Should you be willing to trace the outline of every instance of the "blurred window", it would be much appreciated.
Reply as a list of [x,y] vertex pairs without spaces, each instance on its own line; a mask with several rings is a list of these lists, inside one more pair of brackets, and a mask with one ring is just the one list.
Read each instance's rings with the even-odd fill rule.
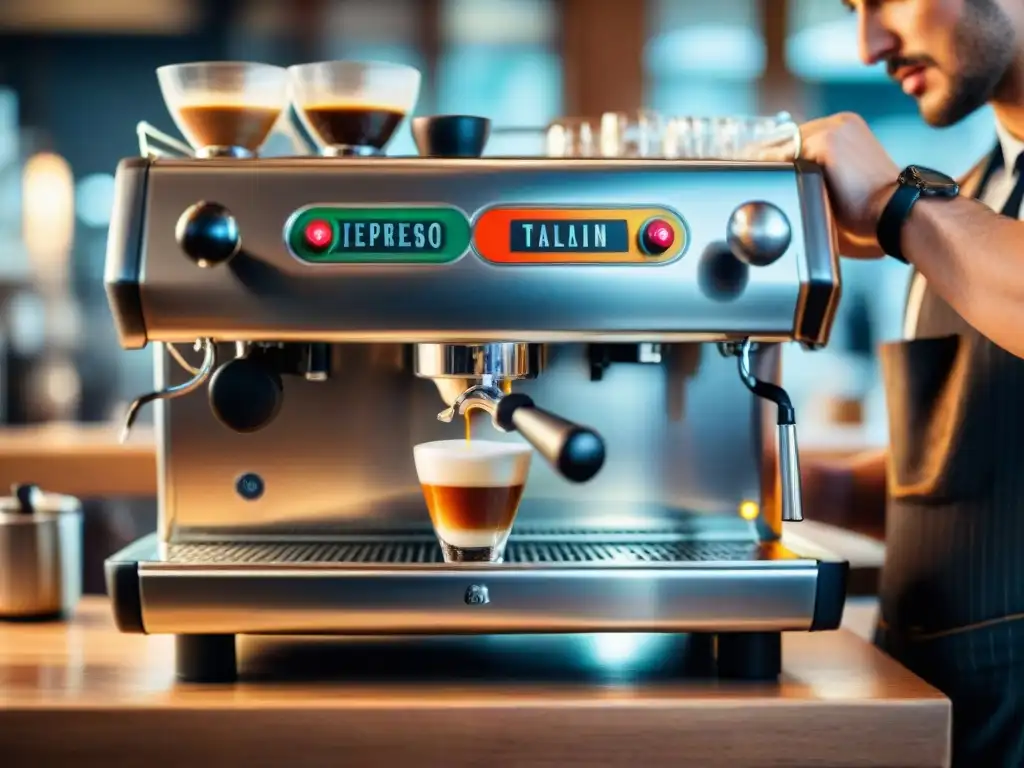
[[667,114],[690,115],[750,114],[756,112],[757,102],[756,84],[765,66],[765,46],[756,4],[753,0],[718,0],[708,3],[684,3],[677,0],[648,0],[648,39],[645,48],[646,106]]
[[793,73],[807,81],[827,81],[886,82],[885,65],[867,67],[859,59],[856,16],[838,2],[824,2],[820,0],[790,0],[789,34],[786,45],[788,65]]
[[437,73],[437,112],[478,114],[490,118],[497,130],[488,144],[487,155],[537,154],[542,145],[536,133],[501,130],[515,128],[542,128],[562,112],[562,65],[557,50],[557,13],[553,0],[444,0],[441,7],[442,50]]
[[95,228],[106,228],[109,224],[114,201],[115,187],[115,178],[109,174],[91,174],[78,181],[75,190],[75,206],[79,220],[88,227]]
[[17,256],[21,248],[21,178],[18,109],[18,98],[14,90],[0,87],[0,276],[4,276],[14,270]]
[[[425,73],[426,61],[420,47],[421,4],[416,0],[332,0],[326,5],[325,14],[317,31],[321,44],[314,60],[367,60],[390,61],[413,66]],[[240,22],[233,30],[230,49],[234,58],[255,59],[287,65],[297,62],[281,59],[287,49],[286,36],[294,35],[297,20],[293,6],[278,0],[246,0]],[[264,156],[291,155],[305,150],[299,132],[287,123],[289,115],[278,124],[263,150]],[[407,125],[397,132],[388,148],[389,153],[395,155],[415,154],[415,148]],[[425,77],[415,112],[431,112],[429,85]]]
[[[327,58],[373,61],[388,61],[416,67],[424,74],[419,97],[413,114],[430,114],[433,97],[429,90],[430,85],[426,76],[427,63],[421,48],[421,34],[418,30],[422,22],[421,3],[416,0],[347,0],[343,2],[335,1],[331,7],[327,36],[328,43]],[[397,131],[387,148],[388,154],[398,156],[415,155],[416,151],[407,120]]]

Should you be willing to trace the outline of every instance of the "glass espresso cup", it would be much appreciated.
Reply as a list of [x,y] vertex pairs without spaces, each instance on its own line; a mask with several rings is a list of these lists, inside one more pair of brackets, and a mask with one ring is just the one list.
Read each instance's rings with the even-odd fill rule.
[[414,446],[414,462],[433,526],[446,562],[501,562],[528,476],[532,450],[527,444],[458,439],[425,443]]
[[194,62],[160,67],[156,71],[160,89],[168,110],[179,130],[199,157],[231,156],[236,157],[253,157],[265,142],[288,103],[288,85],[287,72],[284,68],[255,62]]

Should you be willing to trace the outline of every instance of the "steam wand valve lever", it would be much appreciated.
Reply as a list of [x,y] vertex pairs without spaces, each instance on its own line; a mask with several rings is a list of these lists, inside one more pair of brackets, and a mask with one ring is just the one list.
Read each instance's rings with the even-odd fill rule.
[[787,392],[777,385],[757,379],[752,371],[751,356],[752,342],[746,338],[738,350],[740,376],[743,382],[753,394],[776,404],[778,409],[777,423],[778,435],[778,467],[781,485],[781,517],[784,522],[803,522],[801,476],[800,471],[794,407]]
[[469,409],[478,408],[490,414],[495,427],[504,432],[518,431],[550,465],[569,481],[579,483],[592,479],[602,468],[605,458],[605,443],[596,431],[569,421],[535,406],[531,397],[517,393],[506,395],[494,386],[474,385],[461,394],[452,406],[438,414],[439,421],[450,422],[456,413],[465,414]]
[[196,342],[196,349],[202,348],[204,352],[204,360],[192,378],[183,383],[144,395],[134,400],[129,407],[126,414],[120,438],[121,444],[126,441],[142,407],[149,403],[157,400],[178,398],[191,393],[200,387],[209,377],[216,363],[216,347],[211,339],[202,339]]

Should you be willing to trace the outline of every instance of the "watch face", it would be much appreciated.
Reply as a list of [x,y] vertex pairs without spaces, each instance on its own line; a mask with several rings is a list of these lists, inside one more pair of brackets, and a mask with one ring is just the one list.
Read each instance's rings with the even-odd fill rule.
[[905,170],[906,182],[921,189],[929,194],[942,195],[956,194],[958,190],[958,185],[955,180],[946,175],[934,170],[920,166],[910,166]]

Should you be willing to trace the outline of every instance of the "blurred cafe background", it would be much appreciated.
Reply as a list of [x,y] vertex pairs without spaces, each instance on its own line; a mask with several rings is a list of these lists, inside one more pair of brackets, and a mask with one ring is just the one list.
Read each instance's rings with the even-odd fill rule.
[[[90,424],[111,443],[126,403],[152,385],[152,350],[124,352],[117,342],[101,282],[116,162],[139,151],[134,126],[141,119],[174,133],[153,70],[159,65],[194,60],[258,60],[282,65],[327,59],[385,59],[417,66],[425,75],[416,113],[471,113],[490,117],[495,127],[488,155],[543,154],[545,125],[559,117],[648,108],[670,115],[770,114],[784,109],[803,119],[849,109],[865,117],[900,165],[916,162],[957,174],[967,169],[994,141],[990,116],[984,113],[955,128],[937,132],[922,125],[913,103],[877,68],[865,68],[858,62],[855,17],[832,0],[313,0],[0,0],[0,425]],[[844,265],[845,290],[833,343],[811,366],[801,350],[786,350],[785,379],[803,411],[802,443],[826,448],[877,445],[886,440],[886,420],[874,346],[898,334],[907,283],[906,268],[891,261]],[[108,479],[113,487],[88,498],[86,589],[102,592],[102,558],[155,526],[151,463],[120,463],[118,472],[147,474]],[[298,138],[285,114],[264,153],[293,154]],[[390,154],[415,154],[407,125],[389,147]],[[8,481],[15,459],[0,456]]]

